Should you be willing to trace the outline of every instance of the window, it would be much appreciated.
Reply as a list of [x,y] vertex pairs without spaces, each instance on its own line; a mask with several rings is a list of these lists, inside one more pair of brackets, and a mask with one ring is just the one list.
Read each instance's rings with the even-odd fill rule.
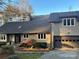
[[73,40],[68,40],[71,42]]
[[74,39],[73,42],[75,41]]
[[71,21],[71,25],[74,25],[74,21],[75,22],[73,18]]
[[61,40],[64,41],[66,40]]
[[79,41],[78,39],[77,41]]
[[70,19],[67,19],[67,25],[70,25]]
[[5,40],[6,39],[6,35],[2,34],[0,34],[0,40]]
[[66,25],[66,20],[64,20],[64,25]]
[[24,34],[24,38],[28,38],[28,34]]
[[40,34],[38,34],[38,38],[41,39],[46,39],[46,34],[42,33]]
[[66,42],[68,41],[67,39]]
[[12,18],[9,18],[9,21],[12,21]]
[[63,21],[63,25],[66,26],[74,26],[75,24],[75,19],[77,18],[63,18],[62,21]]

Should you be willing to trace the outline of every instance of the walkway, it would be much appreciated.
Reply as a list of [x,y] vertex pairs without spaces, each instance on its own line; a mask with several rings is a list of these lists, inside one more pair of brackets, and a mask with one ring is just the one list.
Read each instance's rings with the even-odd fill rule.
[[51,51],[47,53],[40,58],[38,59],[79,59],[79,53],[78,49],[59,49],[61,50],[57,50]]

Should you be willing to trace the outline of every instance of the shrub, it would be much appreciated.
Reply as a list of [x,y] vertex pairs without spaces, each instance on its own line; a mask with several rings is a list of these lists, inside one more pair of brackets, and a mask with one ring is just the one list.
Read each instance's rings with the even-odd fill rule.
[[21,59],[16,55],[11,55],[6,59]]
[[0,42],[0,47],[7,44],[6,43],[6,42]]
[[21,43],[19,47],[26,47],[27,45],[28,44],[22,43]]
[[32,43],[32,46],[34,49],[37,41],[34,39],[31,39]]
[[9,54],[14,54],[14,47],[11,45],[3,45],[5,46],[1,46],[2,51],[1,49],[2,53],[2,54],[6,54],[4,53]]
[[35,47],[40,48],[47,48],[47,43],[43,42],[44,43],[38,42],[35,44]]

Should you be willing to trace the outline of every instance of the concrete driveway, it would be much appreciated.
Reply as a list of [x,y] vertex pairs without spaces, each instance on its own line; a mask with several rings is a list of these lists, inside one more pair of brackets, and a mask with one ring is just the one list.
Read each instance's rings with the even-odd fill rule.
[[78,49],[61,49],[57,50],[54,50],[47,53],[43,55],[40,59],[79,59],[79,53]]

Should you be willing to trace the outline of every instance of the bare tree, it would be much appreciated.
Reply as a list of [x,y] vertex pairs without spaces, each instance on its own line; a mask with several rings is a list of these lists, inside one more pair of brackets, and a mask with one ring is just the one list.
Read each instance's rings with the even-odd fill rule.
[[[19,2],[19,3],[15,5],[17,6],[14,6],[10,3],[15,1],[8,0],[8,5],[5,1],[1,0],[0,1],[0,7],[3,8],[4,12],[4,19],[6,23],[9,17],[10,19],[10,17],[18,15],[19,17],[21,15],[25,17],[28,15],[31,15],[32,11],[32,7],[29,5],[27,0],[18,0]],[[4,5],[4,6],[3,7],[3,5]]]

